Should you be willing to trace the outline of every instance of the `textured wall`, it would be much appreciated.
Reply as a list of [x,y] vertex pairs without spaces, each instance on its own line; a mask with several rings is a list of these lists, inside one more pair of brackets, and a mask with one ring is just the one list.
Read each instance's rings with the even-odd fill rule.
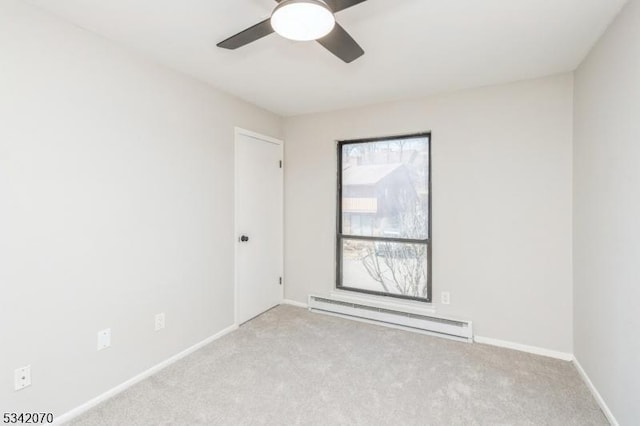
[[640,254],[640,1],[632,0],[624,9],[578,70],[575,83],[574,193],[574,321],[575,325],[574,342],[576,357],[621,425],[639,424],[640,418],[640,316],[637,305],[640,298],[639,272]]
[[[0,4],[0,255],[0,405],[3,411],[52,411],[59,415],[209,336],[233,323],[233,149],[234,125],[280,137],[280,118],[142,59],[108,41],[46,15],[20,1],[2,0]],[[33,386],[17,392],[13,391],[13,369],[31,363]],[[96,352],[96,331],[111,327],[113,347]],[[166,312],[166,330],[154,333],[154,313]]]

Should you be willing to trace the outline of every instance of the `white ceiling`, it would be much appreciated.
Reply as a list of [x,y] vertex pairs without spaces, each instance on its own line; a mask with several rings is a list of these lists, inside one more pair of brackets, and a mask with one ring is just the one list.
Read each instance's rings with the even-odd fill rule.
[[337,19],[366,51],[365,55],[351,64],[343,63],[315,42],[292,42],[273,34],[235,51],[217,48],[215,43],[269,16],[276,3],[272,0],[28,0],[65,19],[143,53],[166,65],[207,82],[216,87],[281,115],[292,115],[422,96],[438,92],[501,83],[574,70],[603,31],[627,0],[370,0],[337,14]]

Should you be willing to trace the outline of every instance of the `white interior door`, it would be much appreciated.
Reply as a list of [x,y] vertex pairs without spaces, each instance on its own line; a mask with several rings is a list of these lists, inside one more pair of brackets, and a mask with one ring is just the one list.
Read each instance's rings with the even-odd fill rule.
[[241,324],[280,303],[283,297],[282,284],[283,256],[283,189],[282,142],[274,139],[237,128],[235,143],[235,218],[236,244],[235,270],[236,278],[236,323]]

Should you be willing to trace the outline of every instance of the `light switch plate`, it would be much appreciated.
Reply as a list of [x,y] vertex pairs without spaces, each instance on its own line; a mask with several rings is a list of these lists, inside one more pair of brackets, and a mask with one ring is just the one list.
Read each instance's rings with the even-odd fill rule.
[[155,315],[155,331],[158,331],[165,328],[165,315],[164,313],[160,313]]
[[98,332],[97,345],[97,350],[101,350],[107,348],[111,346],[111,330],[110,328]]

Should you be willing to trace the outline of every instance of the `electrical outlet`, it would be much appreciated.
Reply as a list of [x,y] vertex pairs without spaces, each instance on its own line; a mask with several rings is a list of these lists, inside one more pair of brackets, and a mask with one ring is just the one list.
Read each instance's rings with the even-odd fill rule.
[[97,346],[97,350],[101,350],[107,348],[111,346],[111,329],[106,329],[98,332]]
[[155,331],[158,331],[165,328],[165,315],[164,313],[160,313],[155,315]]
[[16,369],[14,373],[14,389],[17,391],[31,385],[31,369],[30,371],[31,366],[28,365],[23,367]]
[[445,305],[449,305],[450,303],[450,293],[448,292],[441,292],[441,304]]

